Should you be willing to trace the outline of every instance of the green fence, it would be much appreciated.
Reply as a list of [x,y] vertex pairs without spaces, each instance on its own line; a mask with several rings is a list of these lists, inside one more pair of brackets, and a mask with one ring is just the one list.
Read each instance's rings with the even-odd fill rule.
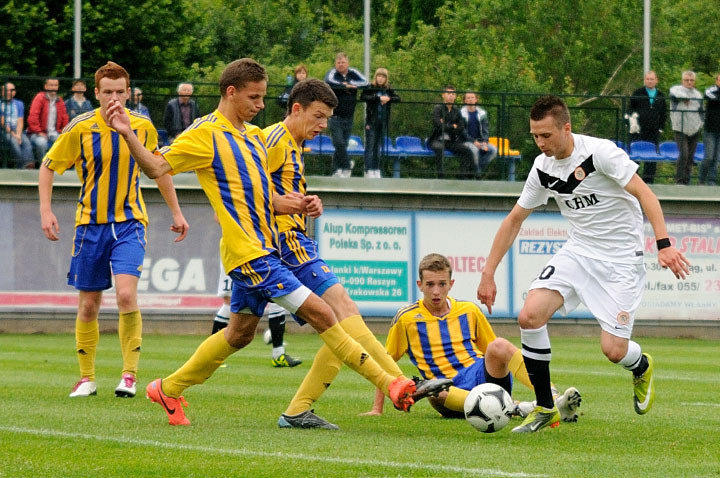
[[[508,139],[513,150],[519,150],[522,159],[517,163],[516,180],[524,180],[538,151],[529,133],[528,112],[538,93],[498,92],[479,91],[479,106],[488,112],[491,135]],[[573,131],[628,143],[627,123],[624,119],[631,97],[624,96],[562,95],[571,108]],[[401,102],[392,106],[388,135],[392,138],[403,135],[415,136],[425,140],[432,130],[432,108],[440,102],[440,91],[395,88],[396,93],[401,97]],[[132,85],[143,90],[143,104],[148,107],[152,120],[158,129],[164,129],[163,116],[166,103],[176,96],[177,82],[145,80],[133,80]],[[399,165],[401,177],[435,177],[435,166],[433,157],[408,157],[398,161],[393,157],[385,157],[382,166],[384,176],[391,176],[393,165]],[[16,85],[16,98],[24,102],[26,119],[33,96],[43,88],[44,77],[1,77],[2,83],[9,81]],[[282,119],[284,113],[277,101],[285,86],[271,83],[266,99],[266,107],[253,122],[264,127]],[[201,114],[207,114],[216,108],[219,96],[217,84],[194,83],[194,96]],[[306,161],[308,175],[327,175],[331,173],[329,155],[308,155]],[[498,157],[489,167],[485,179],[506,180],[510,161]],[[353,134],[364,140],[364,104],[357,104]],[[661,163],[658,168],[658,182],[672,182],[675,163]],[[0,166],[13,167],[4,135],[0,135]],[[72,79],[60,78],[60,97],[69,98]],[[355,162],[354,175],[363,175],[363,155],[352,156]],[[87,78],[87,98],[97,106],[92,87],[94,80]],[[458,166],[456,159],[448,158],[446,170],[450,178]],[[672,141],[672,132],[668,123],[662,139]],[[463,91],[458,91],[458,107],[461,101]]]

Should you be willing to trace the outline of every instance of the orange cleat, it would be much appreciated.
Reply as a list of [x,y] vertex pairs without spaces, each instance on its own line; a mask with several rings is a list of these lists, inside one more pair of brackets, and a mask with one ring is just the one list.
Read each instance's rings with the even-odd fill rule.
[[416,391],[416,385],[414,381],[401,376],[389,384],[389,396],[395,408],[402,411],[409,412],[411,406],[415,403],[412,396]]
[[188,405],[183,396],[176,398],[167,396],[162,390],[161,378],[150,382],[146,388],[146,397],[152,401],[161,405],[168,416],[170,425],[178,425],[189,426],[190,422],[186,417],[184,413],[183,406],[187,407]]

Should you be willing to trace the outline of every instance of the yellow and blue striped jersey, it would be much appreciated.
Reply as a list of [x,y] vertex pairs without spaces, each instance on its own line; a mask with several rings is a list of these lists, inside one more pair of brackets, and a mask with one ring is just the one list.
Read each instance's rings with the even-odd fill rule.
[[449,313],[442,317],[433,316],[421,300],[398,311],[393,320],[386,343],[387,352],[396,360],[406,353],[424,378],[446,378],[451,379],[461,370],[473,364],[479,358],[483,357],[489,343],[493,341],[496,337],[488,321],[477,305],[471,302],[458,301],[448,296],[450,307]]
[[267,153],[264,136],[260,128],[246,122],[244,131],[239,131],[217,109],[209,115],[199,118],[168,146],[162,148],[160,152],[172,167],[172,174],[195,170],[199,182],[217,215],[221,226],[223,239],[220,244],[221,260],[227,273],[252,260],[276,250],[277,231],[271,199],[273,190],[267,166]]
[[[147,225],[148,219],[146,208],[142,198],[139,180],[140,171],[123,138],[105,122],[98,109],[77,116],[68,124],[47,153],[42,162],[50,169],[60,174],[74,165],[81,183],[75,225],[112,223],[135,219]],[[130,119],[132,129],[146,148],[152,151],[157,149],[157,131],[147,117],[126,109]]]
[[[267,142],[268,156],[268,164],[276,194],[283,195],[294,192],[306,194],[306,182],[304,174],[304,161],[302,155],[302,149],[296,142],[283,121],[267,127],[263,131]],[[306,216],[301,214],[292,215],[277,215],[276,220],[280,234],[292,230],[304,232],[306,228]]]

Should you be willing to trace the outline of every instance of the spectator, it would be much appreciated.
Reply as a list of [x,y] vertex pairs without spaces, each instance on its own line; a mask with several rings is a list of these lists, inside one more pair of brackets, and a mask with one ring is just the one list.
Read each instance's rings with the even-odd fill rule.
[[6,144],[10,152],[11,158],[17,167],[24,167],[33,163],[33,156],[29,138],[23,131],[24,125],[24,105],[22,101],[15,99],[16,89],[13,83],[9,82],[2,86],[2,91],[0,97],[0,128],[2,128],[2,134],[0,137],[0,142],[4,149]]
[[296,83],[305,79],[306,79],[308,74],[306,66],[301,64],[295,68],[293,77],[288,76],[288,81],[285,89],[282,94],[278,98],[278,104],[284,111],[287,107],[288,100],[292,89]]
[[347,152],[347,148],[353,125],[354,112],[357,100],[357,89],[368,87],[368,81],[358,70],[349,66],[349,61],[346,53],[341,52],[336,55],[334,68],[328,71],[325,77],[325,82],[331,86],[338,100],[338,105],[329,121],[329,126],[335,151],[332,160],[333,177],[350,177],[353,165],[349,159]]
[[143,95],[143,91],[137,87],[132,88],[132,101],[130,105],[130,110],[137,112],[149,118],[150,120],[150,114],[149,110],[142,102]]
[[177,88],[178,97],[169,101],[166,107],[164,115],[164,125],[168,135],[168,144],[172,143],[175,137],[192,124],[194,120],[200,116],[198,108],[195,101],[191,97],[193,93],[193,85],[189,83],[180,83]]
[[705,99],[707,103],[707,107],[704,127],[704,138],[705,156],[699,168],[699,183],[704,184],[715,185],[717,181],[717,176],[718,162],[720,159],[720,74],[716,74],[716,83],[705,90]]
[[58,96],[59,82],[58,78],[50,77],[45,80],[44,89],[35,96],[30,107],[27,132],[30,138],[34,154],[34,159],[37,163],[41,162],[47,151],[57,138],[60,133],[69,121],[64,101]]
[[[630,125],[630,142],[641,140],[651,142],[657,147],[667,119],[667,113],[665,96],[657,87],[658,79],[655,71],[648,71],[644,77],[644,86],[634,91],[629,103]],[[652,161],[643,163],[642,179],[648,184],[652,184],[655,178],[657,162]]]
[[433,112],[433,129],[428,141],[429,146],[435,153],[438,178],[444,178],[443,160],[445,150],[449,151],[460,156],[461,160],[461,170],[458,177],[473,177],[477,172],[473,160],[473,153],[469,146],[470,142],[466,132],[465,123],[459,109],[454,105],[456,97],[455,87],[451,85],[446,85],[441,95],[443,103],[435,106]]
[[673,86],[670,90],[671,106],[670,117],[675,138],[679,151],[675,180],[677,184],[689,184],[693,164],[693,160],[701,129],[703,125],[702,94],[694,87],[696,75],[693,71],[684,71],[682,75],[682,84]]
[[467,128],[467,134],[471,142],[469,146],[473,154],[473,158],[478,176],[482,175],[488,165],[497,155],[497,148],[489,143],[489,122],[487,113],[484,109],[477,106],[477,94],[474,92],[466,92],[463,99],[465,104],[461,109],[461,114],[465,121]]
[[384,138],[387,138],[391,103],[400,101],[400,98],[389,85],[387,68],[378,68],[375,73],[372,84],[361,93],[361,100],[367,102],[365,128],[366,137],[365,142],[365,177],[372,178],[380,178],[380,156],[384,147]]
[[90,111],[94,109],[90,101],[85,97],[86,89],[87,91],[86,83],[82,80],[75,80],[72,84],[72,96],[66,101],[67,111],[70,120],[83,113]]

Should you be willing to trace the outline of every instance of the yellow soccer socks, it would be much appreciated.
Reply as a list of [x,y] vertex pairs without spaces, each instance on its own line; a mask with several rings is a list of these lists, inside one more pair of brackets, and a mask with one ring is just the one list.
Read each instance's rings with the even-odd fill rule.
[[286,415],[293,416],[310,409],[314,403],[331,384],[339,372],[342,365],[342,361],[336,357],[325,343],[317,353],[314,359],[311,367],[290,403],[285,413]]
[[361,315],[353,315],[342,320],[340,324],[345,331],[360,344],[387,373],[394,377],[402,376],[403,374],[397,363],[393,359],[387,352],[384,346],[377,339],[367,326]]
[[75,337],[76,335],[76,349],[81,378],[87,378],[94,383],[95,377],[95,360],[97,347],[99,340],[99,328],[97,319],[90,322],[83,322],[78,318],[76,318]]
[[343,329],[339,323],[338,322],[319,335],[327,345],[335,354],[339,358],[347,365],[355,371],[363,376],[386,394],[388,393],[390,383],[396,378],[385,372],[362,346],[357,342]]
[[119,313],[119,321],[118,332],[123,360],[123,374],[130,374],[136,377],[140,355],[142,339],[142,318],[139,310],[131,312],[123,313]]
[[531,390],[535,390],[530,380],[525,364],[522,354],[522,352],[519,348],[514,354],[511,359],[508,366],[510,371],[513,375],[514,379],[520,382]]
[[171,375],[166,378],[162,379],[162,388],[164,393],[169,396],[175,398],[179,397],[185,389],[193,385],[204,383],[227,358],[239,349],[231,346],[225,338],[223,329],[210,336],[204,341],[200,345],[190,359]]
[[448,409],[459,412],[464,413],[464,403],[469,393],[469,391],[452,386],[448,390],[448,394],[445,400],[444,405]]
[[[284,414],[292,416],[310,409],[313,403],[318,400],[324,391],[328,388],[339,372],[342,363],[328,347],[325,343],[315,356],[312,366],[286,410]],[[402,371],[386,350],[369,329],[360,315],[352,315],[339,322],[340,326],[356,341],[364,348],[383,370],[393,377],[398,377],[402,375]]]

